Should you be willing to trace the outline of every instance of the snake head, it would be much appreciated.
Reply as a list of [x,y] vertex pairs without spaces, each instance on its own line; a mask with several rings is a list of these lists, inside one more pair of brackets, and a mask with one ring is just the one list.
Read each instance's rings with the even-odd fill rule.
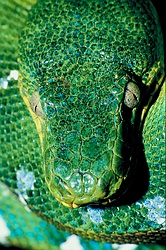
[[[37,127],[41,142],[43,158],[43,169],[48,187],[51,192],[57,200],[66,206],[73,208],[89,204],[102,205],[110,204],[117,200],[127,190],[132,178],[132,174],[134,170],[133,161],[134,142],[136,142],[134,121],[136,116],[135,111],[140,99],[140,94],[139,87],[133,82],[129,80],[126,74],[119,77],[116,75],[113,82],[106,79],[104,82],[99,78],[96,86],[96,76],[94,76],[94,81],[90,82],[88,73],[86,80],[84,71],[83,70],[84,77],[82,82],[77,82],[75,78],[66,86],[64,77],[55,79],[52,83],[46,84],[39,83],[38,87],[39,91],[35,91],[26,102],[33,117]],[[125,84],[125,89],[121,84]]]
[[159,77],[163,75],[162,37],[160,28],[156,24],[156,15],[153,9],[153,18],[148,11],[154,7],[150,5],[140,13],[140,4],[135,1],[134,8],[130,8],[125,2],[121,2],[121,8],[117,8],[109,1],[102,2],[100,8],[96,1],[82,1],[82,6],[76,1],[67,1],[65,11],[62,1],[51,1],[49,6],[45,3],[38,1],[37,5],[30,14],[29,21],[20,38],[20,49],[21,93],[36,123],[42,146],[43,164],[42,169],[49,189],[54,197],[64,205],[74,208],[89,204],[103,204],[112,203],[123,195],[129,187],[132,180],[137,163],[137,150],[142,139],[141,130],[146,111],[151,102],[151,98],[162,81]]

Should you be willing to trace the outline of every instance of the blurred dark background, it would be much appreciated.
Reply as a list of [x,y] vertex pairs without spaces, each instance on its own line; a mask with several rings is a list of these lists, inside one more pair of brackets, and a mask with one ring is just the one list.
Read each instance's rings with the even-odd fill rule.
[[[151,0],[155,7],[158,13],[162,29],[164,38],[164,48],[166,52],[166,9],[165,5],[166,1],[164,0]],[[166,63],[166,59],[165,57],[165,61]]]

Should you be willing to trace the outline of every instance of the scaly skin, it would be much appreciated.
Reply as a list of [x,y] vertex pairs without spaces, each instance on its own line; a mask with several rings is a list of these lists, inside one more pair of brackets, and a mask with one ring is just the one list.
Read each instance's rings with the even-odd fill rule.
[[[41,142],[43,157],[42,167],[48,187],[54,197],[63,204],[69,207],[75,208],[83,205],[112,203],[123,196],[133,178],[133,173],[138,164],[136,161],[141,138],[141,127],[150,99],[163,81],[163,45],[160,27],[156,25],[157,17],[153,8],[148,1],[140,13],[140,8],[143,7],[143,2],[129,1],[120,2],[112,1],[85,1],[77,2],[49,1],[44,3],[39,1],[31,13],[29,21],[20,36],[20,86],[21,94],[32,115],[37,127]],[[150,51],[154,51],[151,56]]]
[[[9,87],[1,92],[2,132],[1,130],[3,162],[1,169],[1,180],[13,191],[22,196],[32,211],[44,219],[58,227],[90,239],[120,243],[133,242],[159,242],[164,236],[164,223],[162,211],[164,207],[163,184],[164,165],[162,156],[156,163],[156,158],[152,158],[151,154],[154,143],[151,137],[159,138],[160,146],[164,148],[161,111],[163,107],[159,106],[163,100],[163,91],[155,104],[160,107],[156,115],[160,125],[160,130],[154,125],[155,118],[146,125],[144,140],[146,154],[151,160],[147,160],[150,171],[150,186],[148,191],[142,199],[137,201],[145,192],[147,187],[148,173],[140,135],[146,111],[151,104],[150,96],[159,91],[163,81],[164,75],[162,35],[155,10],[148,1],[144,6],[134,1],[123,1],[119,14],[118,4],[105,8],[106,3],[98,5],[90,10],[92,1],[89,1],[89,8],[84,0],[81,5],[67,6],[52,8],[52,11],[63,12],[56,21],[49,11],[45,13],[45,19],[41,14],[46,3],[54,4],[49,1],[38,5],[30,15],[29,21],[26,25],[20,39],[20,65],[21,73],[20,82],[21,94],[36,123],[40,137],[40,141],[34,124],[27,110],[19,96],[17,82],[9,81]],[[36,249],[39,241],[31,242],[28,233],[34,225],[38,228],[42,220],[32,213],[32,217],[9,191],[4,192],[5,186],[1,184],[1,213],[14,237],[10,235],[7,240],[14,245]],[[124,92],[127,82],[134,82],[140,90],[139,102],[136,107],[129,108],[124,105],[125,95],[133,91],[129,87],[128,92]],[[24,237],[24,241],[10,220],[15,211],[18,220],[21,214],[26,221],[33,220],[32,225],[22,230]],[[2,70],[3,83],[9,69],[17,69],[16,61],[18,48],[17,39],[13,30],[11,36],[16,53],[12,56],[10,67],[5,60],[6,69]],[[65,207],[57,201],[55,197],[67,206],[75,207],[89,203],[109,203],[120,198],[119,203],[124,205],[119,207],[94,207],[88,206],[72,209]],[[56,245],[56,238],[51,244],[45,240],[41,243],[41,249],[48,245],[52,250]],[[148,209],[152,210],[154,201],[161,209],[152,217]],[[48,239],[55,233],[54,228],[49,229],[49,224],[45,223],[43,227],[49,232]],[[155,176],[156,166],[160,169],[160,180],[158,183]],[[150,135],[148,125],[157,130]],[[104,16],[100,15],[97,9],[104,8]],[[58,238],[65,239],[61,232],[56,232]],[[58,29],[55,33],[51,33],[54,23]],[[11,202],[4,197],[12,197],[17,203]],[[68,126],[64,116],[71,119]],[[66,145],[67,138],[70,143],[69,151]],[[45,30],[41,40],[40,29]],[[58,186],[54,181],[55,175],[59,182]],[[20,18],[24,21],[26,10]],[[62,166],[61,159],[68,164]],[[66,152],[62,154],[62,144]],[[86,121],[90,121],[90,126],[86,125]],[[54,163],[56,167],[55,171],[52,164],[47,163]],[[66,187],[70,194],[66,196]],[[13,204],[16,211],[10,209]],[[99,168],[101,161],[104,166]],[[3,49],[6,55],[5,43]],[[73,134],[68,139],[67,134]],[[143,172],[146,178],[141,178]],[[20,30],[22,24],[18,23]],[[120,160],[122,155],[124,163]],[[57,135],[60,134],[60,142]],[[107,19],[100,23],[103,18]],[[44,109],[40,108],[39,102]],[[149,141],[152,148],[148,146]],[[69,184],[65,182],[68,178]],[[42,158],[44,154],[44,164]],[[112,122],[113,117],[115,126]]]

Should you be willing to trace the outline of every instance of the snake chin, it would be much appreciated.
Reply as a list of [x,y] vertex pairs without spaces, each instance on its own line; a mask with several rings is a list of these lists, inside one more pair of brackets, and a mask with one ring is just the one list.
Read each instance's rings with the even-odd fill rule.
[[74,203],[75,202],[71,203],[67,203],[58,199],[56,200],[61,203],[63,205],[69,208],[76,208],[80,207],[80,206]]

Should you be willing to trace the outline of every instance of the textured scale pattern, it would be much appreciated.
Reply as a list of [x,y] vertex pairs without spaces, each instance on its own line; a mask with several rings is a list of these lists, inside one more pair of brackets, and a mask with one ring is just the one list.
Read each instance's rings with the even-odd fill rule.
[[[41,125],[41,133],[44,156],[43,168],[50,191],[62,203],[70,207],[74,207],[94,203],[99,204],[113,201],[119,198],[127,189],[136,164],[133,156],[137,149],[138,119],[136,114],[132,114],[132,109],[127,109],[123,102],[126,85],[131,80],[136,82],[142,93],[142,99],[147,87],[154,78],[157,72],[163,75],[162,40],[161,31],[158,26],[154,29],[157,20],[155,16],[150,16],[152,7],[148,1],[140,15],[140,8],[143,2],[128,1],[120,3],[101,1],[71,1],[67,2],[59,1],[45,1],[45,3],[39,1],[31,13],[27,26],[21,34],[20,41],[21,90],[23,98],[29,103],[34,94],[38,91],[42,108],[40,121]],[[119,3],[122,8],[118,10]]]
[[[150,175],[150,185],[148,191],[144,197],[138,201],[130,205],[125,205],[118,207],[98,208],[94,208],[90,206],[71,210],[57,202],[50,192],[46,184],[42,166],[42,150],[36,128],[30,115],[20,96],[18,85],[17,81],[10,77],[10,70],[18,69],[17,56],[18,58],[18,46],[17,42],[18,34],[23,24],[32,3],[27,1],[24,6],[18,1],[15,2],[17,11],[15,11],[14,4],[6,0],[2,1],[4,13],[7,9],[11,18],[0,19],[3,25],[3,30],[9,30],[11,19],[14,27],[8,37],[8,47],[6,47],[7,40],[4,39],[5,34],[0,37],[2,43],[0,52],[3,59],[2,67],[1,74],[0,104],[1,124],[0,130],[1,150],[0,152],[2,161],[0,168],[0,179],[5,185],[0,182],[0,219],[4,220],[9,231],[6,241],[10,244],[24,248],[33,249],[47,249],[59,249],[60,245],[69,234],[57,230],[55,226],[64,229],[69,232],[74,232],[84,237],[96,240],[123,243],[137,243],[141,242],[148,243],[159,242],[164,239],[165,232],[164,200],[165,185],[164,172],[163,154],[165,143],[163,119],[164,114],[161,112],[164,98],[164,89],[157,101],[152,107],[148,116],[144,131],[145,149]],[[137,57],[136,65],[139,67],[135,69],[138,76],[142,72],[144,67],[151,67],[142,58]],[[55,79],[61,86],[65,86],[66,92],[71,79],[67,79],[63,76]],[[150,55],[148,59],[154,61],[159,58],[161,45],[158,45],[158,56],[153,52],[153,59]],[[85,242],[86,249],[96,249],[97,247],[91,243]],[[153,75],[154,70],[149,73],[148,69],[144,77],[144,81]],[[84,135],[89,139],[89,132],[87,127]],[[155,146],[156,142],[160,142],[160,152],[158,152],[158,146]],[[100,248],[107,249],[108,245],[100,245]],[[17,199],[16,194],[22,199],[23,204]],[[10,50],[10,41],[13,41],[12,45],[14,49]],[[41,69],[50,69],[48,67],[41,65]],[[150,123],[156,122],[157,126],[151,126]],[[126,80],[124,76],[117,79]],[[159,157],[151,157],[156,154]],[[157,178],[160,170],[160,178]],[[142,187],[142,180],[139,180]],[[38,64],[36,69],[40,69]],[[92,68],[88,66],[88,71]],[[64,73],[68,70],[64,68]],[[148,133],[150,129],[153,133]],[[29,212],[29,209],[35,213]],[[9,84],[5,87],[6,82]],[[16,193],[15,196],[11,191]],[[6,186],[10,187],[10,191]]]

